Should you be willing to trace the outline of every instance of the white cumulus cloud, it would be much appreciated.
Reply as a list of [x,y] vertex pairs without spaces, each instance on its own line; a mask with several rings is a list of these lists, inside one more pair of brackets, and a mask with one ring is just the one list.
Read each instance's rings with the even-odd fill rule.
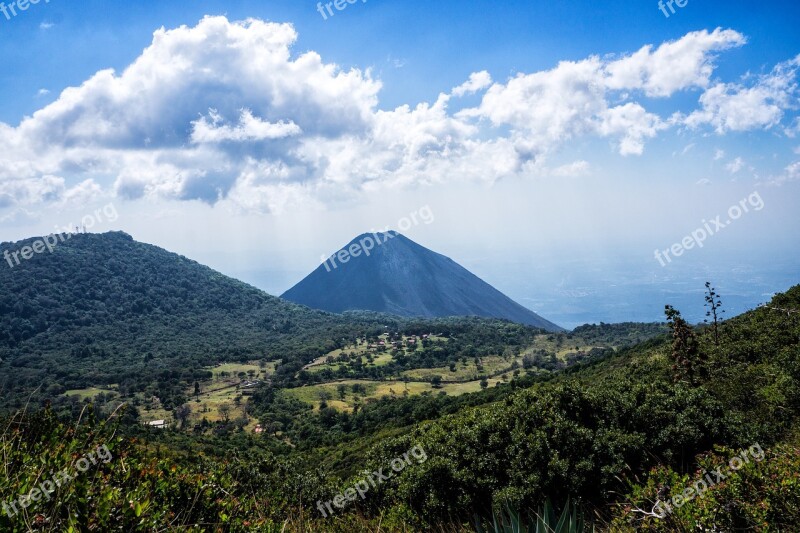
[[[749,85],[712,81],[717,54],[746,42],[744,36],[733,30],[698,31],[662,45],[648,45],[631,54],[561,62],[551,68],[494,82],[487,71],[473,72],[467,81],[431,102],[411,103],[391,109],[379,108],[380,83],[368,69],[343,69],[312,51],[294,52],[298,34],[292,25],[251,19],[234,23],[224,17],[205,17],[196,26],[156,30],[151,43],[124,71],[100,70],[78,86],[65,88],[55,100],[15,125],[0,123],[0,206],[31,206],[39,203],[78,202],[104,193],[130,199],[146,197],[226,203],[237,209],[276,212],[295,204],[352,201],[360,194],[388,187],[409,187],[453,181],[491,183],[505,178],[548,175],[546,160],[576,139],[605,138],[623,156],[643,155],[647,142],[680,122],[698,128],[707,125],[721,133],[777,125],[792,104],[797,60],[783,64]],[[699,109],[675,122],[647,108],[649,98],[667,98],[679,91],[704,89]],[[591,163],[580,160],[548,172],[554,176],[585,175]],[[479,93],[478,104],[455,112],[450,109],[451,98]]]
[[744,45],[747,39],[741,34],[733,30],[723,30],[719,28],[711,32],[705,30],[690,33],[679,40],[662,44],[654,50],[652,45],[646,45],[635,53],[608,64],[605,69],[607,73],[605,84],[612,89],[639,89],[644,91],[646,95],[656,97],[667,97],[678,91],[693,87],[706,87],[714,70],[715,53]]
[[286,122],[270,123],[253,116],[251,110],[242,110],[238,126],[233,126],[221,124],[223,119],[216,110],[209,110],[209,116],[192,122],[192,130],[191,139],[193,143],[218,143],[228,141],[237,142],[273,140],[298,135],[302,132],[301,128],[292,122]]
[[776,66],[771,73],[759,77],[749,86],[744,83],[718,83],[707,89],[700,98],[701,109],[693,112],[684,120],[689,127],[695,128],[707,124],[712,126],[717,133],[722,134],[731,131],[746,131],[756,129],[769,129],[779,124],[787,110],[796,109],[798,102],[798,87],[797,72],[800,65],[800,55],[794,59]]
[[471,74],[469,80],[457,87],[453,89],[452,94],[457,97],[463,96],[467,94],[471,94],[484,89],[490,86],[492,82],[492,79],[490,75],[487,71],[483,71]]

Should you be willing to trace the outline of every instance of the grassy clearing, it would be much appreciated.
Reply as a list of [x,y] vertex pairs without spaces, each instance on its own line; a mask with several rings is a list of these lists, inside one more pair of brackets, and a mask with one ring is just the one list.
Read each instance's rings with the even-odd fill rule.
[[[386,344],[369,350],[369,343],[359,341],[356,345],[349,345],[343,348],[334,350],[325,355],[318,358],[304,367],[308,372],[315,373],[326,369],[337,371],[341,365],[346,363],[337,362],[329,363],[328,357],[337,358],[343,354],[360,356],[364,357],[364,363],[366,367],[375,366],[384,366],[389,364],[393,359],[391,352],[394,348],[390,345],[388,333],[377,337]],[[414,354],[423,350],[421,339],[417,339],[417,345],[414,347],[408,347],[407,342],[411,337],[403,336],[401,342],[407,356],[413,357]],[[431,336],[429,340],[446,342],[447,338],[443,337]],[[373,354],[373,362],[368,364],[366,357],[369,353]]]
[[[316,359],[311,363],[305,367],[307,370],[312,371],[318,370],[322,368],[329,368],[339,366],[336,364],[330,365],[326,363],[329,356],[335,358],[343,354],[365,355],[369,351],[368,347],[368,343],[359,340],[357,344],[353,345],[349,345],[339,349],[334,350]],[[389,336],[385,334],[379,337],[385,341]]]
[[[210,422],[216,422],[224,419],[219,407],[226,405],[231,409],[227,417],[232,420],[246,416],[244,409],[248,397],[244,394],[248,389],[239,386],[243,381],[262,380],[275,372],[276,362],[270,362],[262,369],[258,361],[246,363],[226,363],[207,369],[212,372],[212,379],[200,383],[200,394],[196,398],[193,386],[185,392],[190,400],[185,404],[192,411],[187,420],[187,428],[201,421],[204,417]],[[159,406],[153,407],[146,405],[140,409],[141,418],[144,423],[156,420],[166,420],[175,424],[173,412],[165,410]],[[248,417],[248,429],[252,429],[255,425],[256,421]]]
[[274,373],[276,364],[275,362],[270,362],[262,369],[257,361],[248,363],[230,363],[222,364],[210,369],[214,376],[212,379],[215,381],[223,380],[226,373],[233,378],[238,378],[241,373],[245,373],[245,380],[251,376],[247,372],[253,372],[256,380],[270,375]]
[[352,385],[357,384],[365,387],[367,397],[373,395],[379,382],[371,381],[349,380],[341,381],[283,390],[282,392],[296,398],[305,403],[318,407],[322,397],[326,396],[332,399],[339,399],[338,386],[343,384],[347,389],[346,397],[352,397]]
[[[222,415],[219,408],[223,405],[227,405],[230,407],[229,420],[246,416],[244,409],[246,402],[246,397],[241,396],[241,391],[231,388],[206,394],[201,394],[199,398],[199,402],[192,400],[187,404],[190,408],[192,412],[188,422],[198,422],[205,418],[212,422],[222,420]],[[239,398],[240,406],[236,407],[236,398]]]
[[258,361],[246,363],[228,363],[219,365],[211,369],[213,376],[212,381],[201,383],[201,394],[195,399],[193,390],[186,392],[193,397],[186,405],[192,410],[187,424],[199,423],[204,417],[211,422],[221,421],[224,417],[220,411],[220,406],[227,406],[231,409],[228,415],[229,420],[246,416],[248,420],[248,427],[255,426],[255,421],[246,415],[244,407],[247,401],[246,393],[248,388],[240,387],[241,381],[262,380],[273,374],[277,363],[269,362],[262,368]]
[[91,399],[102,393],[106,394],[110,394],[113,396],[118,396],[118,392],[115,390],[117,385],[112,385],[108,388],[91,387],[82,389],[69,390],[62,394],[65,396],[77,396],[81,401],[85,399]]
[[385,366],[392,362],[394,357],[389,353],[382,353],[373,357],[373,362],[365,366]]
[[[387,352],[383,352],[373,356],[373,360],[371,363],[364,357],[364,368],[385,366],[389,364],[394,360],[391,354]],[[306,368],[306,371],[312,373],[317,373],[327,369],[336,372],[342,366],[347,366],[347,363],[342,363],[337,362],[330,364],[324,363]]]
[[[431,384],[416,382],[353,380],[342,381],[284,390],[282,392],[300,400],[318,409],[323,399],[327,402],[328,406],[341,411],[351,412],[356,403],[363,403],[370,399],[379,399],[383,397],[402,397],[407,392],[411,397],[425,393],[438,394],[442,392],[452,396],[481,391],[480,380],[463,383],[442,383],[441,388],[433,388]],[[364,388],[364,393],[354,394],[352,387],[356,383]],[[503,380],[493,378],[488,380],[490,388]],[[344,397],[339,391],[340,384],[345,386]]]
[[524,350],[523,355],[527,355],[542,350],[548,353],[555,353],[558,359],[564,361],[571,355],[577,355],[579,351],[585,353],[594,348],[600,348],[604,347],[595,344],[589,343],[577,336],[571,339],[567,339],[562,336],[546,334],[536,336],[533,344]]
[[[201,392],[198,402],[193,396],[185,405],[190,409],[191,413],[187,420],[187,428],[198,423],[204,418],[211,422],[222,420],[222,415],[219,408],[223,405],[227,405],[231,408],[228,416],[231,420],[245,416],[244,409],[247,397],[242,396],[242,391],[233,386],[222,390],[215,390],[211,392]],[[145,423],[156,420],[166,420],[172,424],[176,423],[172,411],[167,411],[162,408],[150,408],[144,407],[140,409],[141,420]],[[236,397],[240,398],[240,407],[236,406]],[[248,418],[249,424],[253,424],[252,420]]]
[[478,366],[473,359],[468,359],[467,363],[458,362],[455,367],[455,371],[451,371],[450,367],[423,368],[404,371],[401,375],[417,380],[429,381],[435,376],[440,376],[443,382],[459,382],[479,380],[482,376],[491,375],[505,370],[510,368],[515,360],[521,367],[522,363],[522,358],[511,358],[507,359],[500,356],[489,356],[481,359],[481,364],[482,370],[479,370]]

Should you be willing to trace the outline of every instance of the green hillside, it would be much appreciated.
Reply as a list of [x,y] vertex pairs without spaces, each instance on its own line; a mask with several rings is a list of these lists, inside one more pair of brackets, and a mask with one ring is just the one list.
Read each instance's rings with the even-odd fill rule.
[[[233,363],[271,369],[267,379],[277,387],[292,387],[349,378],[402,381],[421,368],[425,377],[456,364],[472,369],[455,375],[471,376],[472,384],[460,388],[477,391],[480,381],[502,371],[511,375],[542,330],[498,320],[471,318],[446,318],[427,321],[360,312],[337,315],[316,311],[276,298],[179,255],[134,240],[124,233],[75,234],[48,253],[38,254],[18,265],[0,271],[0,408],[15,409],[33,401],[35,405],[70,398],[69,410],[81,410],[76,401],[105,395],[148,409],[150,418],[171,418],[173,410],[191,400],[196,382],[205,390],[218,387],[213,372],[220,363]],[[646,338],[660,333],[658,325],[628,325],[591,345],[580,336],[560,333],[539,344],[552,352],[552,359],[542,350],[533,366],[551,370],[597,354],[592,348],[620,346],[641,334]],[[388,332],[420,342],[378,353],[381,365],[373,364],[368,353],[362,362],[353,357],[344,371],[337,366],[303,370],[313,360],[373,342]],[[237,395],[218,395],[208,398],[210,410]],[[435,344],[422,337],[430,332],[445,335]],[[34,242],[33,238],[10,246],[16,250]],[[234,387],[238,375],[232,375],[225,385]],[[561,349],[574,352],[559,355]]]
[[[108,441],[116,458],[27,515],[59,530],[71,522],[75,527],[143,531],[171,525],[190,531],[473,531],[475,516],[487,518],[495,511],[522,518],[549,500],[559,506],[569,499],[576,502],[587,523],[602,531],[687,531],[716,526],[726,530],[789,531],[800,519],[800,495],[797,417],[800,411],[800,316],[799,285],[760,308],[712,327],[693,329],[672,314],[673,338],[655,339],[554,373],[520,376],[505,385],[463,397],[396,398],[367,404],[358,412],[333,414],[327,409],[311,411],[282,397],[274,387],[263,386],[252,399],[265,425],[282,412],[303,421],[295,435],[314,429],[330,436],[316,446],[292,450],[271,448],[270,442],[283,439],[281,430],[259,435],[243,432],[195,436],[179,431],[142,432],[125,417],[115,415],[107,425],[97,425],[89,412],[78,425],[60,422],[51,414],[20,415],[3,423],[2,453],[9,458],[0,491],[4,500],[27,490],[44,469],[64,467],[71,459],[49,449],[80,451]],[[747,450],[762,450],[740,469],[726,471],[726,483],[718,483],[663,518],[648,513],[660,502],[671,502],[706,471]],[[368,490],[364,498],[324,519],[318,506],[362,482],[369,472],[383,471],[412,450],[415,460],[408,459],[401,471]],[[26,530],[17,518],[1,517],[0,526],[12,531]],[[53,457],[43,466],[35,457]]]
[[[304,308],[279,299],[176,254],[134,240],[124,233],[76,234],[49,253],[41,254],[13,268],[0,268],[0,397],[7,406],[18,406],[35,390],[42,397],[54,397],[68,390],[114,384],[122,394],[148,390],[172,407],[185,401],[184,388],[207,375],[204,368],[224,361],[285,360],[285,372],[290,375],[309,359],[336,348],[336,340],[383,327],[385,320],[355,316],[344,318]],[[29,241],[16,243],[17,249]]]
[[[0,500],[0,530],[241,531],[471,531],[495,519],[525,523],[531,513],[565,506],[599,531],[789,530],[800,521],[800,453],[797,420],[800,404],[800,285],[774,297],[770,304],[720,323],[693,328],[672,308],[666,310],[669,324],[589,324],[568,332],[549,332],[504,321],[473,318],[405,319],[369,313],[326,314],[285,302],[186,259],[118,234],[76,235],[70,241],[13,269],[0,269],[3,299],[0,305],[0,384],[6,417],[0,420],[0,453],[4,458]],[[42,500],[42,483],[61,470],[71,474],[93,452],[93,466]],[[736,455],[748,459],[740,468],[725,470],[725,482],[709,484],[706,474]],[[343,508],[325,506],[355,486],[366,493]],[[366,476],[390,469],[394,474],[365,490]],[[694,485],[703,488],[682,503],[679,496]],[[169,427],[160,430],[146,423],[162,419]],[[101,449],[114,458],[97,462]],[[27,498],[39,486],[38,502]]]

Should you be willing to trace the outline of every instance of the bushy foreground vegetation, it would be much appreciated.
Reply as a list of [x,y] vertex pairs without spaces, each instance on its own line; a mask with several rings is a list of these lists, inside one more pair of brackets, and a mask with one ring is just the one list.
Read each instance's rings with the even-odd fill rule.
[[[608,515],[608,504],[625,502],[622,483],[646,476],[651,469],[661,466],[688,473],[695,468],[695,457],[718,444],[741,449],[757,442],[767,447],[789,438],[796,424],[800,395],[800,317],[778,309],[800,309],[800,286],[776,297],[771,305],[698,332],[675,320],[673,342],[640,347],[589,368],[513,394],[493,404],[418,426],[410,434],[381,443],[373,453],[383,461],[411,441],[426,448],[431,459],[394,484],[395,492],[429,523],[461,515],[490,502],[496,510],[509,503],[518,509],[540,505],[547,496],[558,502],[574,497]],[[376,510],[392,504],[393,493],[387,501],[369,500]],[[778,478],[764,480],[766,484],[785,483]]]
[[[671,339],[650,341],[601,360],[579,365],[543,380],[485,391],[484,401],[457,403],[453,411],[437,412],[429,419],[409,418],[410,426],[370,424],[357,439],[328,440],[323,448],[268,451],[271,438],[238,436],[212,441],[171,433],[138,435],[118,411],[109,422],[96,423],[88,411],[80,421],[60,420],[48,411],[14,417],[3,422],[2,451],[5,471],[0,480],[0,498],[8,502],[31,490],[51,470],[61,469],[98,445],[107,444],[115,459],[80,476],[52,499],[34,504],[21,516],[0,518],[0,530],[104,530],[137,531],[165,529],[236,531],[471,531],[482,521],[484,527],[495,528],[492,517],[533,517],[547,502],[575,502],[589,528],[616,531],[693,531],[701,528],[722,530],[787,531],[800,521],[800,492],[797,417],[800,406],[800,315],[800,286],[774,298],[770,305],[696,330],[668,308],[673,334]],[[416,446],[425,450],[427,461],[410,465],[327,519],[315,507]],[[764,452],[763,460],[750,462],[664,518],[649,514],[659,502],[669,501],[739,450],[758,445]],[[414,400],[385,400],[386,408]]]

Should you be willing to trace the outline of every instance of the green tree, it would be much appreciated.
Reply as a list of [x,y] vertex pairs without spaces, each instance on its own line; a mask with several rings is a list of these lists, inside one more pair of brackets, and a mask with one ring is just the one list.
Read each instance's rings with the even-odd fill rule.
[[719,330],[718,326],[721,319],[720,315],[726,311],[721,310],[721,299],[715,288],[711,286],[711,282],[706,282],[705,306],[707,309],[705,323],[709,323],[709,318],[712,318],[712,330],[713,332],[715,345],[719,346]]
[[184,428],[188,419],[191,414],[191,409],[186,405],[183,405],[176,407],[173,413],[174,418],[179,422],[181,430]]
[[700,378],[700,374],[704,373],[704,359],[693,329],[681,316],[680,312],[668,304],[665,308],[665,314],[672,332],[672,352],[674,381],[687,381],[692,385],[696,385]]
[[218,412],[223,422],[227,423],[230,419],[230,414],[232,409],[230,403],[223,403],[218,406]]

